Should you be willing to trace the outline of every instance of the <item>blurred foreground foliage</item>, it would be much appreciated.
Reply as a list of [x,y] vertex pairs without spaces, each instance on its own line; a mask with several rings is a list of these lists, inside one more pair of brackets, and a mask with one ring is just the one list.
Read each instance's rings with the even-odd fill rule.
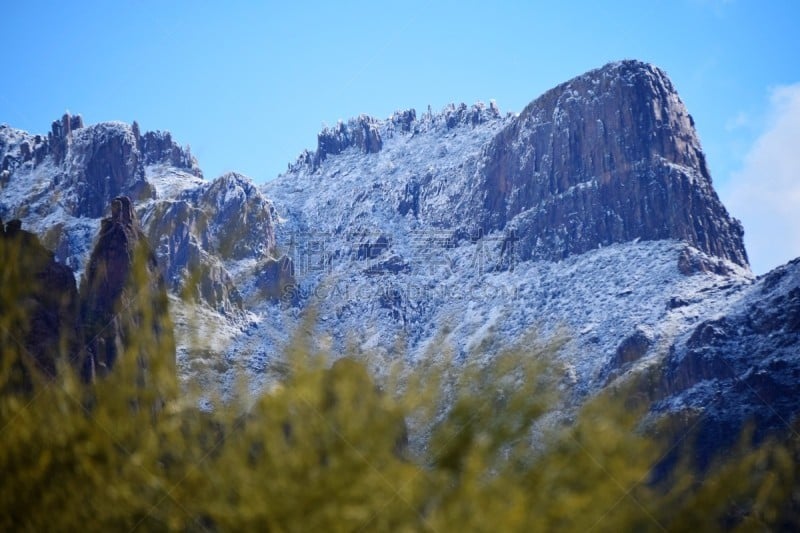
[[[529,344],[527,348],[500,354],[489,363],[460,366],[430,363],[393,370],[377,384],[358,355],[328,354],[317,348],[309,321],[283,355],[287,368],[284,382],[270,391],[216,404],[212,410],[201,410],[197,395],[180,391],[171,359],[147,322],[155,316],[142,301],[142,326],[109,376],[86,386],[62,356],[55,377],[39,375],[18,339],[25,324],[11,308],[13,284],[4,283],[0,320],[0,530],[5,531],[583,531],[672,530],[676,531],[797,529],[800,475],[797,438],[767,442],[754,449],[743,444],[734,458],[701,475],[692,471],[690,460],[680,461],[668,478],[653,482],[653,469],[670,450],[676,435],[688,428],[672,421],[644,429],[640,424],[647,405],[631,408],[633,395],[623,390],[602,394],[586,403],[568,424],[553,419],[550,409],[556,399],[557,374],[547,363],[558,346]],[[21,390],[16,379],[21,367],[33,377],[33,388]]]

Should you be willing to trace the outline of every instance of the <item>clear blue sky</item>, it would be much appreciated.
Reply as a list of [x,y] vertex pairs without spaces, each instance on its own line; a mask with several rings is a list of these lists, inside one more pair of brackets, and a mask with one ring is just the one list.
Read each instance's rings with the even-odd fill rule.
[[190,144],[208,178],[236,169],[261,183],[281,173],[303,148],[314,148],[320,127],[362,113],[384,118],[398,108],[439,109],[449,102],[497,101],[502,111],[518,111],[549,87],[612,60],[637,57],[666,69],[695,119],[715,180],[723,183],[742,168],[747,153],[768,125],[774,88],[800,82],[800,1],[699,0],[606,2],[405,2],[394,4],[374,2],[231,2],[211,4],[204,2],[8,2],[2,9],[3,54],[0,97],[0,122],[41,133],[66,110],[82,114],[88,123],[109,120],[138,121],[143,129],[168,129],[180,143]]

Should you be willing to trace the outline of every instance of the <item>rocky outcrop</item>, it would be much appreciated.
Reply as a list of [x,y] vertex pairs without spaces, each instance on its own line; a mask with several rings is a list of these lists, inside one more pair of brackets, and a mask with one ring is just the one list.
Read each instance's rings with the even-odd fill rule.
[[35,156],[37,164],[48,146],[47,138],[40,135],[33,135],[11,128],[4,124],[0,126],[0,184],[6,186],[13,172],[18,168],[28,162],[32,164]]
[[30,372],[33,367],[42,375],[48,378],[55,376],[59,358],[68,363],[77,361],[81,353],[82,343],[78,296],[72,270],[54,261],[54,254],[42,246],[37,236],[22,229],[20,220],[12,220],[4,227],[0,220],[0,274],[2,281],[0,304],[0,322],[4,356],[13,350],[18,356],[20,386],[29,390],[32,384]]
[[242,311],[242,296],[224,266],[225,261],[251,258],[261,261],[272,257],[275,248],[274,215],[272,206],[249,179],[234,173],[229,173],[197,188],[185,191],[175,199],[157,203],[144,213],[143,222],[172,291],[206,303],[213,309],[226,315],[232,315]]
[[[658,401],[654,407],[657,412],[674,412],[695,407],[686,403],[686,399],[698,398],[704,401],[703,420],[698,433],[697,460],[704,467],[718,451],[734,444],[746,423],[753,423],[757,439],[776,431],[784,432],[800,412],[800,286],[800,259],[796,259],[760,278],[749,290],[741,305],[721,316],[705,320],[690,331],[684,340],[675,344],[661,365],[660,380],[653,389]],[[676,397],[685,399],[676,404]]]
[[176,201],[160,203],[147,213],[145,222],[150,242],[154,243],[156,253],[170,290],[174,293],[199,301],[205,302],[208,306],[226,315],[241,311],[242,301],[240,293],[219,259],[210,252],[211,244],[208,213],[194,206],[193,202],[184,199]]
[[491,102],[488,107],[481,102],[468,107],[465,103],[446,105],[442,111],[434,116],[430,111],[421,121],[417,119],[416,110],[412,109],[397,111],[386,122],[364,114],[344,122],[340,121],[332,128],[325,127],[317,136],[317,148],[314,152],[304,151],[293,165],[289,164],[289,170],[296,170],[302,166],[307,166],[316,171],[328,157],[340,154],[349,148],[354,147],[363,154],[373,154],[381,151],[384,144],[383,134],[391,136],[396,132],[405,133],[412,133],[422,128],[440,127],[450,129],[465,125],[475,126],[500,117],[500,111],[495,103]]
[[[2,177],[5,182],[24,181],[29,183],[29,192],[25,203],[0,206],[3,216],[30,218],[31,214],[46,216],[55,204],[63,206],[69,216],[100,219],[105,208],[114,197],[125,195],[137,201],[156,198],[156,190],[146,178],[146,166],[165,165],[198,176],[203,175],[188,148],[182,148],[173,141],[169,133],[155,132],[140,133],[138,124],[129,125],[121,122],[108,122],[85,126],[81,117],[65,114],[60,120],[54,121],[47,136],[32,135],[3,126],[0,131],[0,172],[8,172]],[[48,168],[49,183],[32,184],[41,172],[36,169],[45,163],[52,167],[52,172]]]
[[398,204],[398,212],[404,216],[410,213],[416,218],[419,214],[420,208],[420,186],[418,182],[413,180],[408,183],[405,186],[403,194]]
[[315,168],[330,155],[339,154],[348,148],[353,147],[364,153],[376,153],[380,151],[383,144],[378,127],[379,121],[366,115],[362,115],[357,118],[351,120],[346,123],[340,122],[332,128],[326,128],[318,134],[317,150],[313,157],[313,164]]
[[715,192],[692,120],[665,73],[654,66],[634,61],[623,61],[585,74],[554,88],[534,101],[485,148],[473,204],[484,232],[513,227],[521,237],[516,249],[521,259],[556,260],[613,243],[635,240],[682,239],[707,254],[747,266],[747,257],[742,241],[743,231],[740,223],[730,217]]
[[214,180],[207,186],[194,191],[190,195],[195,205],[208,214],[210,249],[224,260],[263,257],[271,254],[275,245],[275,239],[273,222],[274,212],[272,205],[249,179],[237,173],[228,173]]
[[[49,151],[56,163],[60,164],[64,162],[71,139],[72,132],[84,127],[81,115],[71,116],[68,112],[62,116],[61,120],[53,121],[47,139]],[[48,149],[46,148],[41,151],[46,152]]]
[[[20,220],[13,220],[4,226],[0,222],[0,264],[3,283],[0,314],[5,355],[14,351],[18,356],[16,384],[29,391],[35,382],[31,372],[35,369],[38,375],[52,379],[56,374],[59,359],[71,364],[88,380],[106,374],[131,345],[143,326],[152,328],[152,342],[137,345],[133,352],[147,350],[167,359],[166,363],[174,368],[175,349],[168,309],[166,287],[148,243],[138,224],[129,197],[119,197],[111,203],[111,216],[102,221],[102,227],[79,292],[71,269],[55,261],[54,254],[43,246],[35,234],[22,230]],[[140,352],[140,366],[147,366],[147,358]]]
[[66,165],[63,179],[71,184],[75,194],[68,199],[67,205],[73,216],[96,218],[100,217],[111,199],[121,195],[126,195],[136,200],[154,198],[155,191],[145,178],[141,155],[131,128],[124,124],[112,123],[103,123],[76,131],[70,137],[69,153],[70,157]]
[[636,330],[634,333],[624,339],[617,348],[611,362],[612,368],[619,368],[636,361],[644,357],[653,344],[653,341],[646,331]]
[[416,109],[408,109],[406,110],[401,110],[396,112],[392,115],[391,120],[396,129],[398,129],[403,132],[410,132],[416,120]]
[[[151,334],[155,342],[149,345],[140,342],[135,345],[140,359],[139,364],[145,366],[149,363],[144,357],[155,355],[141,353],[142,350],[151,350],[159,356],[171,359],[167,362],[174,368],[175,348],[170,324],[166,286],[146,237],[138,225],[131,201],[128,197],[118,197],[111,203],[111,216],[103,219],[101,229],[81,284],[81,318],[88,341],[86,347],[87,353],[83,367],[84,376],[88,379],[108,373],[137,336],[147,337]],[[150,332],[141,333],[144,327],[151,328]]]
[[770,403],[789,399],[793,404],[800,395],[800,362],[797,351],[800,344],[800,259],[797,259],[760,278],[751,290],[745,306],[720,317],[706,320],[693,329],[683,344],[677,346],[665,363],[662,387],[664,394],[673,394],[690,389],[706,380],[721,380],[747,393],[746,389]]
[[[3,189],[0,199],[0,216],[30,220],[36,230],[56,253],[58,262],[71,266],[80,275],[88,263],[93,239],[107,205],[117,196],[127,196],[140,206],[140,216],[156,252],[170,289],[175,293],[191,296],[228,316],[242,312],[242,298],[226,266],[226,262],[250,259],[260,262],[273,256],[275,245],[272,207],[249,179],[234,173],[227,174],[209,183],[196,179],[203,176],[188,148],[181,148],[168,132],[142,132],[137,122],[130,125],[112,122],[86,126],[80,117],[66,115],[54,123],[49,137],[33,136],[6,126],[0,127],[0,159],[5,162],[0,177]],[[52,215],[54,205],[63,208],[63,218],[54,222],[45,220]]]
[[482,103],[477,103],[469,107],[464,103],[456,104],[450,104],[442,110],[441,117],[444,121],[448,129],[461,125],[466,124],[474,126],[500,116],[499,107],[492,101],[488,107]]
[[[39,188],[39,194],[33,194],[21,213],[11,213],[24,217],[31,211],[41,211],[43,215],[56,203],[64,206],[69,214],[78,217],[99,218],[113,197],[123,194],[139,199],[153,197],[154,191],[146,181],[142,156],[132,129],[126,124],[110,122],[84,127],[82,117],[65,114],[61,119],[53,122],[47,137],[30,135],[6,128],[0,136],[0,149],[3,153],[3,169],[9,172],[8,181],[14,179],[16,173],[25,174],[33,171],[47,161],[55,170],[49,187]],[[66,189],[67,194],[61,194],[61,189]],[[17,179],[27,179],[23,176]]]
[[139,134],[138,124],[134,122],[132,129],[137,140],[137,145],[142,154],[143,164],[148,165],[165,164],[177,169],[185,170],[198,177],[202,177],[202,172],[188,147],[184,148],[178,145],[172,138],[170,132],[147,132],[143,135]]

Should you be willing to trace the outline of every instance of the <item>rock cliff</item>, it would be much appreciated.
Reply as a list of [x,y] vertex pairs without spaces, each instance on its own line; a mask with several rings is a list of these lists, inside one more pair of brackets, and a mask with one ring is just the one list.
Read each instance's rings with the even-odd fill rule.
[[554,88],[532,102],[527,108],[486,146],[474,191],[482,231],[486,233],[511,227],[518,237],[517,250],[521,258],[556,260],[602,246],[634,240],[681,239],[707,254],[747,266],[741,223],[731,218],[713,189],[707,165],[690,116],[667,76],[658,67],[635,61],[623,61],[587,73]]
[[661,365],[659,382],[654,388],[657,400],[655,410],[661,412],[673,412],[692,409],[691,398],[705,398],[702,424],[699,428],[700,445],[697,451],[699,463],[705,466],[719,449],[735,444],[746,423],[752,423],[756,438],[762,438],[772,430],[786,431],[798,414],[800,393],[800,257],[760,278],[747,289],[747,295],[725,312],[701,321],[682,336],[671,348]]
[[226,315],[234,315],[242,311],[242,296],[231,275],[225,268],[226,262],[248,259],[260,261],[270,258],[275,249],[272,205],[248,179],[235,173],[229,173],[214,180],[183,191],[175,197],[155,202],[143,209],[143,222],[150,240],[153,244],[171,290],[180,293],[189,288],[188,295],[208,304],[212,308]]

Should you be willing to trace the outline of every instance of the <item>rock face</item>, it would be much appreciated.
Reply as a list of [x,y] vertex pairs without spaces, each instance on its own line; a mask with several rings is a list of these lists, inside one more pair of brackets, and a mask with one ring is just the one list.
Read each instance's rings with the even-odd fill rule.
[[49,151],[57,163],[63,163],[66,156],[68,147],[70,143],[72,131],[83,128],[83,121],[81,116],[72,116],[67,113],[59,120],[53,121],[47,140],[49,145],[44,145],[40,151],[37,160],[41,160],[45,154]]
[[[358,337],[366,351],[389,360],[399,356],[392,347],[398,338],[407,343],[410,359],[428,357],[440,350],[435,329],[445,326],[457,360],[485,356],[491,346],[517,340],[534,326],[544,337],[565,326],[570,340],[558,358],[575,398],[583,398],[624,378],[655,370],[658,412],[708,412],[733,428],[758,410],[762,430],[781,426],[770,405],[787,421],[800,412],[800,397],[792,386],[799,368],[800,335],[791,329],[793,284],[776,284],[767,297],[749,271],[741,224],[729,216],[715,192],[693,122],[664,71],[641,62],[623,61],[586,73],[543,94],[517,116],[502,116],[495,106],[449,106],[440,113],[398,113],[375,124],[383,144],[374,153],[348,142],[321,156],[307,152],[281,176],[263,187],[278,211],[277,246],[292,252],[301,302],[313,302],[323,321],[322,330],[345,347],[349,331],[368,330]],[[743,382],[758,381],[752,388],[768,401],[758,403]],[[713,407],[722,394],[726,402],[722,412]],[[384,236],[383,245],[370,252],[378,236]],[[755,357],[743,352],[738,346],[749,346]]]
[[291,295],[291,291],[296,282],[294,275],[294,266],[291,259],[287,256],[283,256],[278,259],[270,259],[265,262],[257,272],[255,280],[255,285],[258,289],[260,296],[273,301],[283,299],[288,299]]
[[209,186],[199,189],[190,201],[209,215],[209,235],[212,251],[217,254],[224,260],[234,260],[269,255],[276,244],[272,222],[273,207],[247,177],[233,173],[228,173],[212,181]]
[[190,281],[194,288],[189,287],[192,296],[224,314],[231,315],[242,311],[242,298],[239,290],[224,265],[225,262],[252,258],[260,261],[271,256],[275,248],[272,206],[249,180],[235,173],[229,173],[213,181],[182,192],[176,198],[156,203],[144,210],[143,219],[150,240],[153,244],[170,288],[175,292],[183,292]]
[[482,231],[487,232],[512,227],[520,238],[516,245],[521,258],[556,260],[602,246],[641,238],[647,240],[680,239],[712,256],[723,258],[746,267],[747,261],[741,224],[730,217],[711,186],[711,180],[692,120],[667,76],[657,67],[634,61],[620,62],[592,71],[550,90],[533,102],[486,147],[476,192]]
[[116,124],[102,124],[85,129],[77,130],[69,134],[70,143],[68,149],[69,160],[64,171],[64,179],[70,182],[75,193],[69,205],[69,210],[74,216],[96,218],[102,216],[103,210],[111,198],[124,194],[138,200],[154,197],[154,189],[144,180],[144,171],[135,136],[131,130]]
[[[27,200],[29,211],[52,210],[53,203],[59,203],[71,216],[97,218],[102,216],[103,210],[114,197],[124,194],[136,200],[155,197],[155,189],[146,179],[145,170],[146,165],[168,165],[197,176],[202,176],[197,163],[188,150],[177,145],[168,133],[148,132],[142,135],[137,124],[133,126],[118,122],[106,122],[85,127],[81,117],[65,114],[61,120],[54,121],[47,137],[39,135],[34,136],[3,126],[0,138],[0,155],[3,169],[10,174],[28,175],[28,191],[23,191],[24,198],[6,197],[6,210],[19,212],[21,205],[14,205],[14,200]],[[41,176],[50,182],[39,186],[37,182]],[[45,207],[36,204],[50,202]]]
[[[80,290],[81,298],[81,318],[88,341],[86,346],[87,354],[83,368],[84,376],[88,379],[108,373],[142,327],[150,327],[160,355],[170,357],[173,368],[175,349],[169,318],[166,285],[159,270],[155,256],[138,224],[130,198],[118,197],[111,203],[111,216],[103,219],[100,234],[91,256]],[[146,366],[146,361],[139,362]]]
[[695,397],[707,397],[700,435],[699,462],[705,466],[716,451],[728,445],[733,445],[746,422],[754,423],[757,439],[773,430],[788,430],[787,424],[798,416],[800,392],[800,259],[796,259],[760,278],[751,286],[739,304],[720,316],[702,321],[674,345],[662,364],[661,380],[656,389],[660,397],[655,409],[659,411],[674,411],[692,406],[684,399]]
[[173,292],[194,298],[225,314],[230,314],[241,310],[242,300],[240,293],[219,259],[207,251],[210,247],[207,214],[187,201],[178,201],[161,203],[145,215],[150,241],[156,244],[156,251],[168,285]]
[[345,123],[339,122],[335,127],[324,129],[318,136],[318,146],[313,158],[313,163],[316,167],[330,155],[336,155],[353,146],[365,153],[378,153],[382,147],[382,141],[376,119],[365,115],[356,118]]
[[22,230],[20,220],[13,220],[4,227],[0,224],[0,262],[3,285],[0,313],[4,334],[4,346],[17,346],[20,359],[20,377],[23,390],[30,390],[33,383],[30,372],[31,366],[48,379],[56,376],[58,358],[77,368],[87,381],[106,374],[131,343],[133,336],[149,323],[155,341],[146,347],[171,360],[166,362],[174,368],[175,349],[168,308],[166,287],[146,238],[139,227],[129,197],[118,197],[111,203],[111,216],[105,219],[79,292],[71,269],[55,261],[54,254],[43,246],[35,234]]
[[0,301],[0,322],[2,326],[3,344],[6,348],[15,349],[20,357],[22,387],[28,390],[31,385],[28,365],[32,364],[43,375],[49,378],[55,376],[59,357],[68,363],[76,363],[81,354],[82,342],[78,295],[72,270],[55,262],[53,253],[43,247],[35,234],[22,230],[20,220],[13,220],[4,227],[0,221],[0,269],[2,273],[2,297]]
[[147,132],[141,136],[139,132],[138,123],[134,122],[131,128],[143,161],[144,165],[167,164],[173,168],[184,169],[198,176],[202,175],[197,163],[188,148],[184,149],[174,142],[169,132]]
[[[25,218],[28,229],[40,236],[45,246],[55,252],[55,261],[72,269],[78,279],[86,277],[96,236],[104,232],[101,217],[114,197],[128,196],[144,233],[148,236],[169,292],[186,300],[176,300],[176,329],[181,339],[194,338],[193,311],[188,311],[195,303],[202,307],[200,314],[209,319],[208,328],[233,336],[241,331],[249,319],[244,296],[255,302],[274,301],[263,294],[279,294],[292,282],[281,269],[276,279],[261,270],[279,259],[274,236],[274,207],[248,178],[232,173],[207,183],[188,148],[181,148],[167,132],[143,132],[137,124],[110,122],[85,126],[80,117],[66,116],[55,122],[49,135],[34,135],[0,124],[0,218]],[[191,367],[189,342],[181,342],[179,356]],[[201,347],[200,358],[210,351]]]

